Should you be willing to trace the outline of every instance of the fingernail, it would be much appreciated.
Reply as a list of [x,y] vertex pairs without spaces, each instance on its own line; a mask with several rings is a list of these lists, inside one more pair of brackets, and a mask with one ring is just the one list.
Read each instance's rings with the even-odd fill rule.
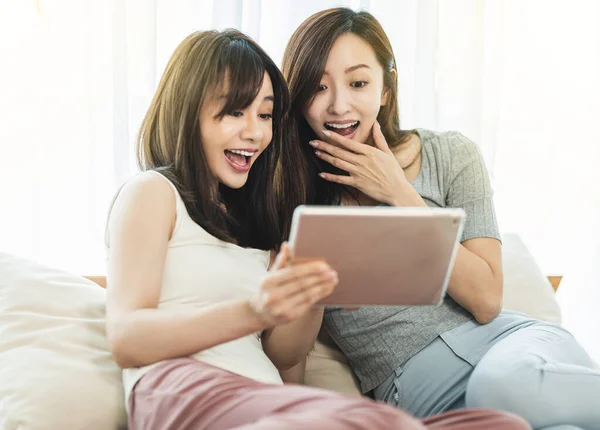
[[326,177],[324,173],[320,173],[317,175],[321,178],[325,179]]
[[314,141],[309,141],[309,145],[311,145],[311,146],[316,148],[318,146],[318,142]]
[[322,130],[322,132],[324,135],[329,137],[331,134],[331,132],[327,130]]
[[319,156],[321,153],[320,151],[314,151],[315,155]]

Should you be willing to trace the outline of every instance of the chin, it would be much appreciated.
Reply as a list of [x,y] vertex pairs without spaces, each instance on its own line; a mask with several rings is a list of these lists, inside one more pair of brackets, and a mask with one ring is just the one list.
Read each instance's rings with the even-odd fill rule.
[[248,175],[241,175],[237,177],[231,177],[228,175],[225,177],[221,177],[219,180],[222,184],[232,189],[239,189],[241,188],[247,183]]

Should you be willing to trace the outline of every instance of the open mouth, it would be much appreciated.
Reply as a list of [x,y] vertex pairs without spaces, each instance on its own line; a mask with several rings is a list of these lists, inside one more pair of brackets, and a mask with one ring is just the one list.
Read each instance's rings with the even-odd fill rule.
[[236,170],[244,172],[249,170],[252,158],[257,151],[241,150],[234,149],[230,150],[224,150],[225,156],[230,165]]
[[343,136],[347,136],[353,134],[359,126],[360,121],[351,121],[353,122],[337,123],[325,123],[324,125],[326,129],[334,132],[339,134]]

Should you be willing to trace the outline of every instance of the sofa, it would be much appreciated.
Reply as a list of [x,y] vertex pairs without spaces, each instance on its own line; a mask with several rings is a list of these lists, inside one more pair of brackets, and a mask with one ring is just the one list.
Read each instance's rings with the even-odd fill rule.
[[[91,430],[126,429],[126,419],[120,370],[110,355],[104,329],[105,278],[101,276],[81,276],[68,273],[8,254],[0,253],[0,430],[60,430],[81,429]],[[503,235],[504,292],[504,308],[520,311],[539,319],[560,323],[560,310],[553,294],[561,277],[546,278],[519,237],[513,234]],[[294,369],[290,375],[282,375],[287,379],[297,379],[308,385],[329,389],[350,395],[360,395],[354,378],[343,355],[325,334],[321,333],[303,368]]]

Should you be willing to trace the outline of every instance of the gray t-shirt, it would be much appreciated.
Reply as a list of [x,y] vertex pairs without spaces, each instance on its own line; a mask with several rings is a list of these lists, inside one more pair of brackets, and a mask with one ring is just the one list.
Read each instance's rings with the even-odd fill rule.
[[[435,339],[439,335],[472,319],[471,314],[447,295],[441,306],[380,308],[376,307],[365,307],[355,311],[346,312],[339,308],[327,308],[324,320],[324,328],[347,357],[353,370],[360,381],[362,391],[366,393],[382,383],[391,373]],[[456,132],[441,133],[418,129],[422,144],[422,165],[419,176],[411,183],[430,207],[452,207],[463,208],[467,215],[461,241],[481,237],[500,238],[493,202],[493,195],[487,170],[479,149],[473,142]]]

